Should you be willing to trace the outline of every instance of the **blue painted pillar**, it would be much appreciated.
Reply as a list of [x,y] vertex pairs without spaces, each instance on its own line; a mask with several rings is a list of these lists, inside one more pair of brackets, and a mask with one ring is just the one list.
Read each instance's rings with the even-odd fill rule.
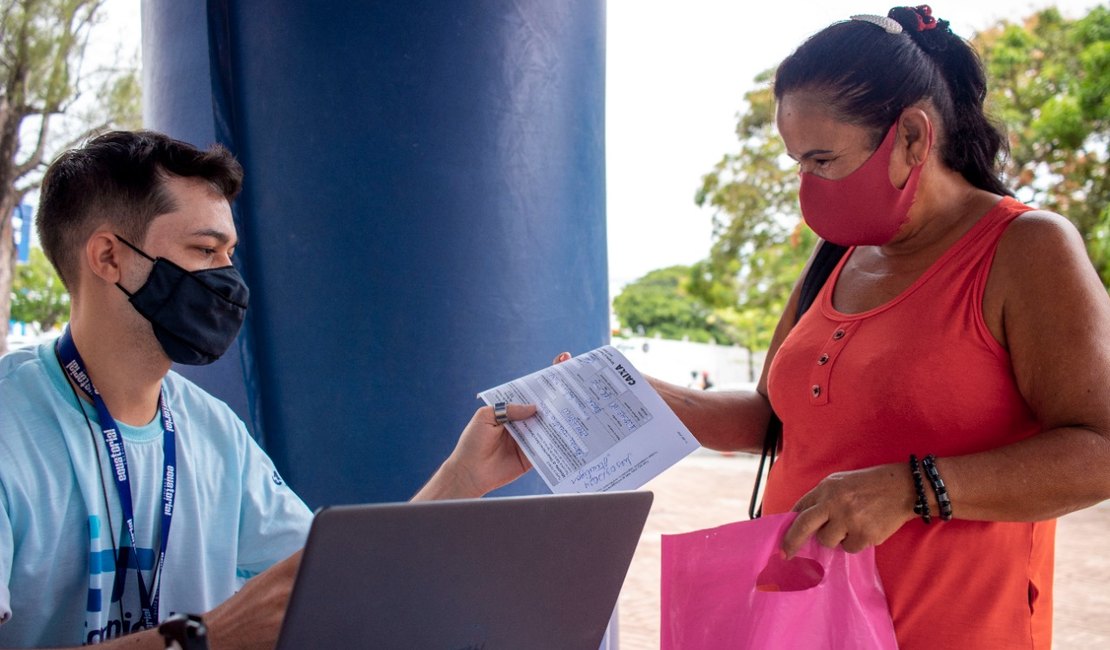
[[[251,317],[234,355],[190,375],[237,407],[293,486],[313,506],[338,502],[401,500],[410,496],[445,457],[476,407],[476,392],[547,364],[562,349],[580,352],[609,340],[604,202],[604,0],[401,0],[370,2],[300,2],[293,0],[219,0],[179,2],[143,1],[146,125],[201,145],[219,140],[236,152],[246,171],[245,189],[236,206],[241,265],[252,289]],[[541,491],[543,483],[533,474],[511,491]]]

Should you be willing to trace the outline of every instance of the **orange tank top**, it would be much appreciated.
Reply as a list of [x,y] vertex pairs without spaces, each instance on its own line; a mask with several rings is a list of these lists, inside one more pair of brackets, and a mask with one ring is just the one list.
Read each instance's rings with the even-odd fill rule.
[[[1036,434],[1042,429],[1018,389],[1007,352],[990,334],[982,314],[984,289],[999,240],[1010,222],[1029,208],[1007,197],[990,210],[912,285],[888,303],[859,314],[842,314],[833,307],[832,290],[852,250],[848,250],[809,310],[788,335],[772,363],[769,378],[770,401],[784,423],[782,451],[769,476],[764,506],[767,513],[789,511],[800,497],[831,473],[907,461],[910,455],[956,456],[992,449]],[[953,500],[954,521],[926,523],[914,518],[876,549],[876,559],[902,650],[946,648],[1049,648],[1051,639],[1054,521],[1032,523],[960,521],[958,500]]]

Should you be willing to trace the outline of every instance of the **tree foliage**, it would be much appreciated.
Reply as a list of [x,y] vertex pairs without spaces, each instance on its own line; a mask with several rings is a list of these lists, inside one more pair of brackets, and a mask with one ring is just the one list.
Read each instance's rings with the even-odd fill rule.
[[713,209],[713,243],[708,258],[697,265],[691,292],[713,308],[712,320],[732,333],[736,342],[751,350],[765,349],[791,290],[816,240],[815,236],[801,221],[797,200],[798,176],[775,130],[775,102],[770,84],[773,69],[756,76],[757,87],[745,95],[746,110],[740,114],[736,132],[740,146],[735,153],[726,154],[704,178],[695,196],[696,204]]
[[69,295],[53,267],[40,248],[34,246],[30,251],[29,262],[18,265],[12,289],[11,317],[16,321],[35,325],[40,333],[48,331],[64,321],[68,317],[70,302]]
[[0,0],[0,352],[4,351],[11,304],[11,290],[16,261],[11,215],[27,194],[37,188],[43,168],[53,154],[86,137],[90,133],[115,125],[132,127],[139,123],[138,81],[135,67],[85,69],[85,53],[89,35],[100,17],[103,0]]
[[[1003,23],[972,38],[987,67],[989,84],[988,109],[1008,132],[1012,152],[1004,167],[1006,180],[1022,200],[1070,217],[1085,238],[1088,251],[1105,284],[1110,285],[1110,181],[1107,177],[1110,148],[1110,9],[1100,5],[1080,20],[1065,20],[1056,9],[1043,10],[1020,24]],[[758,75],[755,88],[746,94],[736,131],[739,146],[705,175],[694,201],[713,212],[714,239],[708,258],[694,266],[686,293],[710,308],[706,322],[728,333],[731,339],[750,349],[765,349],[803,266],[817,240],[801,220],[797,199],[798,175],[787,157],[774,127],[773,70]]]
[[623,328],[645,336],[659,336],[670,339],[688,338],[701,343],[712,339],[723,341],[724,337],[717,327],[707,320],[711,312],[707,305],[688,291],[692,269],[686,266],[673,266],[653,271],[626,286],[613,302],[613,309]]
[[976,36],[974,42],[987,67],[990,88],[987,107],[1008,129],[1011,153],[1005,169],[1009,183],[1023,201],[1068,216],[1085,238],[1089,255],[1106,285],[1110,286],[1110,182],[1107,171],[1110,160],[1110,8],[1098,5],[1080,20],[1066,20],[1055,8],[1042,11],[1019,24],[1003,23]]

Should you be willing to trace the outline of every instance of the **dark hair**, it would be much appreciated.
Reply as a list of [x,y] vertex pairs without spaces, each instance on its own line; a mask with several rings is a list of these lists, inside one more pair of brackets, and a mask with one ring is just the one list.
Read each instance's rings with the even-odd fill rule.
[[137,243],[142,241],[153,218],[176,209],[171,195],[166,191],[165,182],[169,176],[200,178],[230,202],[240,191],[243,173],[240,165],[226,149],[216,144],[204,152],[189,144],[152,131],[114,131],[95,137],[81,147],[64,152],[50,165],[43,180],[36,223],[40,241],[46,254],[69,289],[74,291],[81,252],[91,233],[105,222],[111,223],[118,233]]
[[872,22],[856,19],[833,24],[807,40],[777,68],[774,84],[775,97],[780,101],[787,92],[816,91],[840,120],[875,131],[875,147],[905,108],[928,98],[939,113],[941,123],[937,141],[942,161],[974,186],[998,194],[1012,195],[1002,182],[999,167],[999,153],[1009,153],[1005,136],[985,115],[986,78],[980,58],[968,43],[951,32],[947,21],[933,19],[927,6],[892,8],[887,15],[902,26],[903,32],[892,34]]

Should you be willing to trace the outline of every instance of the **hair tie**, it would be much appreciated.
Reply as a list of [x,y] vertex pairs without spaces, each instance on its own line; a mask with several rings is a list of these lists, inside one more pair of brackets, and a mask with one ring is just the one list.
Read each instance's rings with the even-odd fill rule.
[[932,11],[930,5],[920,5],[911,9],[916,14],[917,22],[917,31],[920,32],[933,29],[937,27],[937,21],[932,15]]
[[890,34],[898,34],[903,32],[903,28],[897,21],[890,17],[870,14],[850,15],[851,20],[866,22],[873,24],[883,29]]

